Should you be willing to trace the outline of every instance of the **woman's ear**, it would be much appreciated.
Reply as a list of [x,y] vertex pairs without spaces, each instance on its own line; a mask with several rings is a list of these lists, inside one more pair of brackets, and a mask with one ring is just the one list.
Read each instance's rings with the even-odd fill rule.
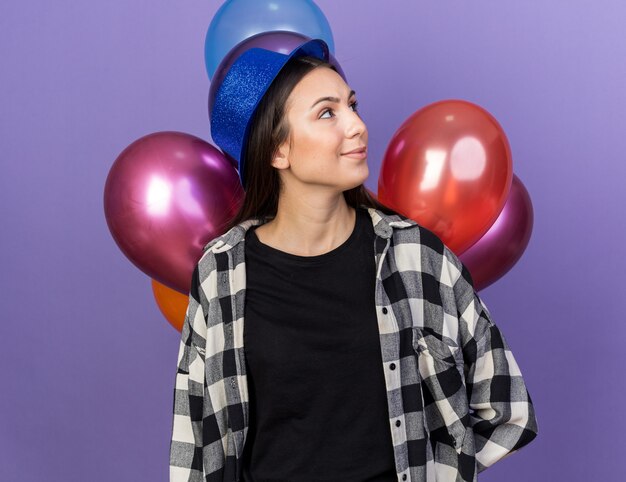
[[272,159],[271,164],[274,167],[278,169],[287,169],[290,165],[288,158],[289,152],[289,146],[287,141],[278,148]]

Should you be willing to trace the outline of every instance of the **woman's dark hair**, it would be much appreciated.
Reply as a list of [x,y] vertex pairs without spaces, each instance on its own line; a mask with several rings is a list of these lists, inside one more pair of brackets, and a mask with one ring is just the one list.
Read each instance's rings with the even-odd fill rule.
[[[286,103],[290,94],[299,81],[308,73],[318,67],[330,68],[337,71],[333,65],[315,57],[303,56],[292,58],[280,71],[261,100],[253,116],[244,156],[244,175],[247,182],[243,202],[235,215],[226,225],[225,232],[241,222],[254,217],[274,217],[277,211],[281,182],[278,170],[271,165],[271,161],[279,146],[290,137],[289,125],[285,112]],[[363,184],[343,192],[347,204],[355,208],[361,205],[376,208],[388,214],[399,214],[374,198]]]

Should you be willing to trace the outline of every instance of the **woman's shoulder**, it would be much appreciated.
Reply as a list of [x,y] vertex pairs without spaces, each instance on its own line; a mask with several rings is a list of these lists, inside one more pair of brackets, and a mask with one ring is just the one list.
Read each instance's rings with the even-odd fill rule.
[[205,254],[208,252],[218,253],[226,251],[232,248],[245,239],[247,231],[252,227],[266,222],[265,218],[257,217],[251,217],[233,226],[225,232],[212,239],[204,245],[203,250]]
[[413,256],[409,253],[413,250],[418,253],[423,263],[427,263],[430,266],[437,266],[450,272],[453,279],[457,279],[461,273],[467,272],[467,270],[457,254],[448,246],[436,232],[411,218],[401,214],[394,215],[386,215],[389,225],[394,227],[392,234],[393,238],[393,249],[406,254],[411,257]]

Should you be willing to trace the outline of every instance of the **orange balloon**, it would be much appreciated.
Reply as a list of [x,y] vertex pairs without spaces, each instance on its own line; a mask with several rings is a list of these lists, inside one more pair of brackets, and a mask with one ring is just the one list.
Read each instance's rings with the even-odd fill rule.
[[181,333],[185,318],[189,301],[189,297],[160,283],[152,278],[152,290],[158,306],[160,310],[170,324]]
[[445,100],[428,105],[412,114],[400,127],[393,136],[385,152],[378,181],[378,197],[381,202],[410,218],[437,234],[448,247],[458,255],[469,248],[487,232],[505,205],[512,182],[513,170],[510,146],[503,129],[492,115],[478,105],[462,100]]

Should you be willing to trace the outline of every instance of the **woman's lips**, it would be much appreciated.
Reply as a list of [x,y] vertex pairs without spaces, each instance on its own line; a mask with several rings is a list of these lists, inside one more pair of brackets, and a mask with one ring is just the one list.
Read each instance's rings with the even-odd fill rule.
[[342,155],[359,159],[365,158],[367,155],[367,149],[364,147],[342,154]]

